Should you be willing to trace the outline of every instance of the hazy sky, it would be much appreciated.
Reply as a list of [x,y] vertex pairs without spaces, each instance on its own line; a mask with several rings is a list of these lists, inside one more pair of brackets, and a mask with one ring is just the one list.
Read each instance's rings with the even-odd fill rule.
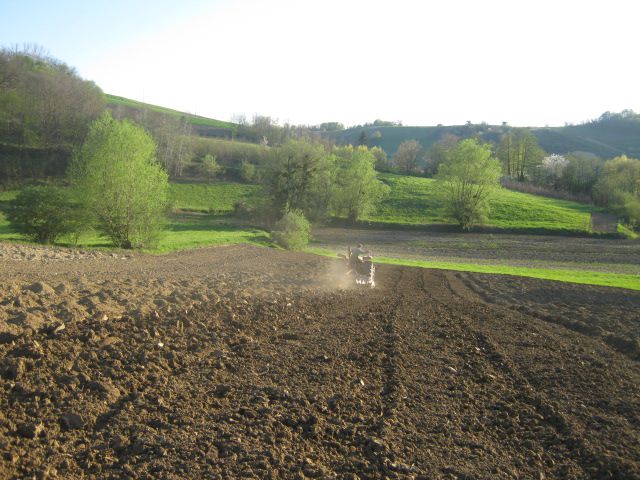
[[387,0],[296,0],[169,0],[52,1],[0,0],[0,46],[34,42],[78,70],[82,77],[95,81],[105,92],[225,120],[238,113],[269,115],[281,121],[308,125],[335,120],[350,126],[379,119],[402,121],[406,125],[462,124],[468,120],[524,126],[560,125],[594,118],[607,110],[640,109],[638,18],[640,5],[637,1],[491,0]]

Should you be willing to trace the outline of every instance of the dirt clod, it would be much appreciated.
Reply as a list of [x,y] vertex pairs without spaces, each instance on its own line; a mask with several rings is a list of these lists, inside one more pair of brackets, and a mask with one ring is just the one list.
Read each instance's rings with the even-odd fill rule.
[[40,435],[44,430],[44,424],[41,422],[28,422],[17,425],[17,434],[25,438],[33,439]]

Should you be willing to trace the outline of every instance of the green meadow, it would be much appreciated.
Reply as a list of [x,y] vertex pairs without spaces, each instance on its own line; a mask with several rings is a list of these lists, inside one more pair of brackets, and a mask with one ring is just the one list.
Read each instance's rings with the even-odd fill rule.
[[[589,205],[538,196],[497,188],[491,201],[491,212],[486,226],[507,229],[528,230],[544,230],[574,232],[588,232],[590,228],[590,213],[593,207]],[[381,204],[376,213],[368,216],[365,221],[391,224],[408,225],[441,224],[451,222],[447,219],[445,205],[437,193],[435,179],[387,174],[382,174],[378,177],[391,187],[391,193]]]

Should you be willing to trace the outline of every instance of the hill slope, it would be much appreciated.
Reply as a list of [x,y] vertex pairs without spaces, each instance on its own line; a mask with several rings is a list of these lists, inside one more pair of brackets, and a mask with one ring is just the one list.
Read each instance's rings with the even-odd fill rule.
[[[624,154],[636,158],[640,157],[640,117],[633,114],[623,118],[604,119],[579,125],[570,125],[562,127],[531,128],[545,152],[562,154],[573,151],[591,152],[605,159]],[[431,126],[424,127],[408,126],[377,126],[355,127],[333,134],[334,138],[340,142],[357,144],[363,131],[370,146],[380,146],[390,157],[395,153],[400,143],[406,140],[418,140],[424,148],[428,148],[447,134],[465,138],[478,135],[484,141],[497,143],[504,132],[511,126],[479,124],[475,125]]]
[[110,108],[114,108],[118,106],[136,110],[142,110],[147,109],[157,113],[161,113],[175,117],[186,118],[189,124],[195,127],[197,133],[203,136],[225,136],[223,135],[207,135],[207,132],[213,129],[236,133],[237,131],[237,125],[232,123],[191,114],[156,105],[146,103],[110,94],[106,94],[107,104]]

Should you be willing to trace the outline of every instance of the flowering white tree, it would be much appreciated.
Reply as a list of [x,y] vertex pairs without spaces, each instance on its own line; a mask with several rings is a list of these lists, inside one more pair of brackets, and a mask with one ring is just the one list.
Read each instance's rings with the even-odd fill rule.
[[570,161],[563,156],[558,154],[551,154],[551,155],[544,157],[541,164],[542,177],[545,182],[553,186],[556,186],[561,178],[565,169]]

